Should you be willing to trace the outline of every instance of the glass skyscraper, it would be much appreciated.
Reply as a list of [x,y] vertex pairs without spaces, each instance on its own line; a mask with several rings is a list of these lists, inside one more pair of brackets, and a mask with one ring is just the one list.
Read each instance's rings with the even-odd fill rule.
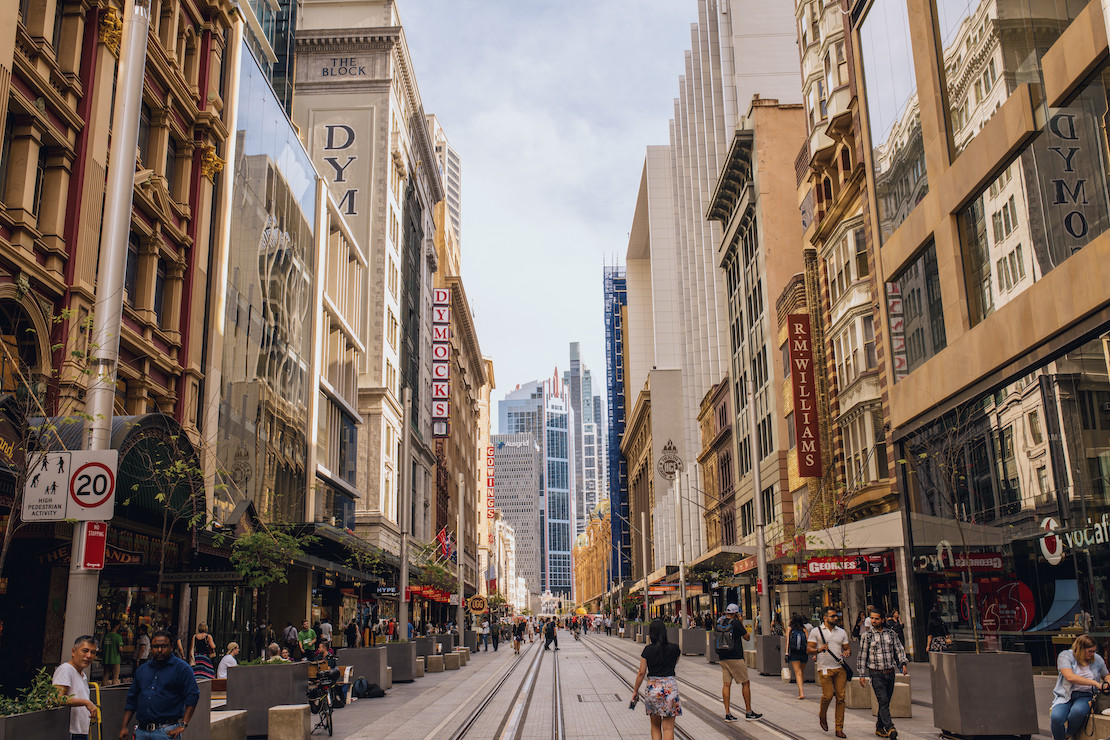
[[608,424],[607,467],[611,518],[612,556],[612,577],[617,581],[629,580],[631,572],[631,544],[630,539],[627,467],[620,450],[620,441],[625,429],[624,328],[625,308],[627,304],[626,275],[624,266],[605,266],[603,277],[606,364],[608,403]]

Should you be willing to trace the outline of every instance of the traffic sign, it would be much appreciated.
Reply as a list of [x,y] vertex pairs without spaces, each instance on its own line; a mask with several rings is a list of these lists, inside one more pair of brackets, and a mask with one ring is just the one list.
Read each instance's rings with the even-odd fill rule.
[[117,450],[51,452],[31,457],[32,463],[25,480],[22,513],[22,521],[58,521],[68,519],[83,521],[107,521],[113,517],[118,454]]
[[87,569],[103,569],[105,561],[107,530],[107,522],[99,521],[90,521],[85,524],[86,529],[85,548],[83,559],[83,567]]
[[471,612],[478,613],[483,613],[487,611],[487,601],[485,597],[480,595],[475,595],[469,599],[468,605]]

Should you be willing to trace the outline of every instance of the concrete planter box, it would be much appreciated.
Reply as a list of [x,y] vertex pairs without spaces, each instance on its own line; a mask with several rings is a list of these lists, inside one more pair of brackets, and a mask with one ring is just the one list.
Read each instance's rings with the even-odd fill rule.
[[756,648],[756,670],[762,675],[780,675],[782,667],[784,666],[782,637],[777,635],[753,635],[752,640]]
[[454,651],[456,644],[456,635],[448,633],[449,634],[436,634],[432,636],[435,642],[440,648],[436,651],[441,654],[446,654]]
[[424,637],[416,637],[412,642],[415,646],[417,656],[426,658],[430,655],[435,654],[435,642],[434,638],[430,636]]
[[[367,682],[375,684],[384,689],[388,686],[388,647],[383,647],[342,649],[336,652],[339,665],[348,665],[352,667],[351,675],[352,682],[361,676],[366,678]],[[274,703],[292,703],[290,702],[278,702]]]
[[472,654],[476,652],[478,647],[479,637],[478,633],[474,631],[466,631],[464,634],[464,641],[463,646],[468,647]]
[[705,655],[708,663],[716,664],[720,661],[715,646],[715,631],[711,630],[706,632],[706,642]]
[[[65,738],[69,736],[70,707],[48,710],[44,710],[0,717],[0,740],[25,740],[29,738]],[[112,731],[112,735],[118,734],[120,717]]]
[[707,631],[699,628],[681,629],[679,643],[682,654],[687,655],[705,655],[706,645],[707,641],[706,637]]
[[417,648],[414,642],[407,642],[403,643],[391,643],[386,646],[388,664],[393,670],[393,682],[413,682],[416,677],[416,666]]
[[[278,663],[250,666],[235,666],[228,669],[227,700],[224,708],[228,710],[247,710],[247,735],[265,735],[268,731],[268,714],[270,706],[305,703],[308,683],[309,663]],[[198,715],[202,705],[210,706],[210,699],[206,700],[202,689],[201,702],[198,706]]]
[[[666,626],[667,641],[673,644],[680,645],[680,627]],[[650,642],[650,639],[647,635],[647,630],[645,630],[645,642]]]
[[[100,705],[105,737],[116,737],[122,724],[126,697],[129,686],[102,687]],[[209,726],[211,722],[211,704],[212,680],[202,680],[197,682],[200,694],[197,706],[190,726],[180,737],[186,739],[209,738]],[[44,735],[41,737],[68,737],[68,722],[65,731],[62,735]]]
[[996,653],[929,653],[934,725],[946,733],[967,737],[986,736],[1029,736],[1039,733],[1037,710],[1038,700],[1034,690],[1031,655],[1027,653],[1000,652]]

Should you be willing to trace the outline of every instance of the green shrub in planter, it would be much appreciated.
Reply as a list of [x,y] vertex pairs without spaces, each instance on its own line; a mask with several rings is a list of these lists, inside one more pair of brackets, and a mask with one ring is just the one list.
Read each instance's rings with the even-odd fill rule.
[[0,740],[11,740],[29,738],[43,738],[66,737],[69,732],[70,709],[66,705],[68,700],[55,689],[51,675],[41,668],[32,681],[31,685],[15,698],[0,697]]

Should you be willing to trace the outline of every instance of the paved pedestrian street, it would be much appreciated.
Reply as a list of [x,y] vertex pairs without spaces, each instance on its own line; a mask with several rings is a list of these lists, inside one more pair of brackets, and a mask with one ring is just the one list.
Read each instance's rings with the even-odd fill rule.
[[[642,703],[630,712],[628,705],[642,646],[624,639],[591,634],[576,642],[568,631],[559,631],[560,650],[544,651],[540,641],[527,645],[518,658],[505,643],[496,651],[478,651],[461,670],[427,674],[412,683],[396,683],[384,698],[355,700],[334,713],[335,737],[356,740],[387,738],[426,740],[473,738],[499,738],[505,740],[647,738],[651,730]],[[720,670],[700,656],[683,656],[677,666],[683,714],[676,723],[676,738],[747,738],[772,740],[833,737],[818,728],[819,685],[805,684],[805,701],[796,700],[796,688],[777,677],[752,674],[753,708],[764,715],[761,720],[725,723],[720,697]],[[895,718],[900,739],[911,740],[937,739],[939,731],[933,727],[927,665],[916,662],[910,666],[913,718]],[[845,731],[849,738],[874,737],[874,720],[869,710],[847,710]],[[1047,707],[1054,679],[1038,675],[1034,680],[1038,697],[1044,699],[1040,708],[1040,733],[1033,738],[1049,739]],[[743,717],[743,701],[739,686],[733,688],[733,714]]]

